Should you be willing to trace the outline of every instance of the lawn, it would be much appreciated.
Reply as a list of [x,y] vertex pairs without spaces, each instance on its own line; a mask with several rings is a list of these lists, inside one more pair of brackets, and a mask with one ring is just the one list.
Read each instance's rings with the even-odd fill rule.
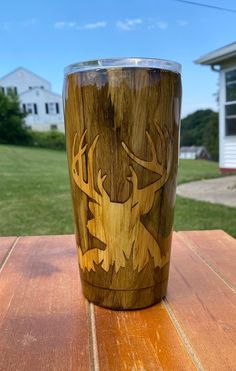
[[220,174],[219,169],[218,163],[202,160],[180,160],[180,165],[178,175],[178,183],[184,183],[196,180],[204,179],[213,178],[221,176],[221,172]]
[[[66,157],[65,152],[39,149],[0,145],[0,235],[32,235],[73,233],[73,227],[70,195]],[[235,221],[236,217],[236,209],[177,197],[175,224],[175,230],[214,229],[222,229],[236,237]],[[219,176],[218,165],[211,162],[203,161],[181,160],[179,174],[179,183],[200,179]]]

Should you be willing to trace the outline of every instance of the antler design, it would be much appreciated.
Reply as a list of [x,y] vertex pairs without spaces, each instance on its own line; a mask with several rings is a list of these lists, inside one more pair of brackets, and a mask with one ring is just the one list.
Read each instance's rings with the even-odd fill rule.
[[151,148],[152,160],[150,161],[143,160],[133,154],[126,144],[122,140],[122,145],[124,149],[130,158],[143,167],[161,176],[154,182],[140,189],[138,187],[138,181],[137,176],[132,166],[130,165],[131,176],[126,179],[133,183],[133,206],[138,202],[140,206],[141,213],[147,213],[151,209],[154,199],[155,192],[159,190],[166,182],[169,176],[171,166],[172,152],[173,151],[170,136],[166,128],[165,127],[165,131],[158,125],[155,122],[155,126],[157,130],[160,140],[162,156],[162,163],[158,162],[157,155],[153,141],[150,136],[146,130],[146,135]]
[[[98,188],[101,194],[100,194],[94,189],[93,166],[93,155],[97,142],[99,138],[99,135],[96,136],[93,141],[88,152],[88,163],[87,170],[88,180],[87,184],[84,180],[84,176],[82,159],[88,145],[86,143],[83,147],[83,143],[87,130],[86,128],[80,140],[79,145],[79,150],[75,156],[75,149],[77,138],[77,132],[75,135],[73,143],[72,154],[72,170],[73,178],[78,187],[88,196],[94,200],[99,204],[101,204],[103,198],[109,197],[104,188],[103,184],[107,176],[108,175],[101,175],[101,169],[99,169],[97,178],[97,182]],[[78,171],[77,171],[77,162],[78,164]]]
[[[150,161],[144,160],[135,155],[123,141],[122,146],[130,158],[142,167],[159,175],[158,179],[154,182],[142,188],[138,188],[138,179],[133,166],[130,165],[131,175],[126,179],[132,183],[132,193],[124,203],[112,202],[103,185],[107,175],[101,175],[101,169],[99,169],[97,177],[97,186],[100,193],[97,192],[94,187],[93,166],[93,157],[99,135],[95,136],[86,156],[87,144],[83,144],[87,129],[83,134],[80,140],[77,153],[76,148],[77,134],[75,134],[72,151],[72,170],[73,178],[77,186],[88,196],[94,201],[89,201],[89,208],[93,215],[93,218],[87,221],[87,228],[90,234],[102,242],[106,245],[105,249],[92,248],[83,253],[81,247],[79,247],[79,258],[81,269],[95,270],[95,265],[101,264],[101,267],[108,272],[111,266],[115,265],[116,273],[121,267],[125,267],[126,259],[129,259],[131,253],[133,250],[133,263],[134,269],[141,271],[148,262],[151,256],[154,260],[154,265],[161,267],[168,261],[169,256],[162,256],[160,248],[157,241],[141,222],[140,216],[149,212],[153,205],[155,194],[166,182],[169,176],[172,160],[172,142],[169,134],[166,128],[162,129],[159,125],[155,124],[156,129],[159,137],[163,161],[159,162],[153,140],[146,130],[146,135],[151,148],[152,158]],[[87,183],[84,179],[83,156],[87,157]]]

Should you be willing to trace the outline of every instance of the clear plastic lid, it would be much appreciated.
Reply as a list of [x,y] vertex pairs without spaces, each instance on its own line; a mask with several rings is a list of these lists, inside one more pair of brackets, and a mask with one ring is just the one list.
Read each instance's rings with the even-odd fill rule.
[[67,75],[83,71],[94,70],[106,69],[115,68],[132,67],[139,68],[154,68],[166,70],[171,71],[178,74],[181,74],[181,64],[176,62],[167,60],[152,58],[143,58],[130,57],[126,58],[117,58],[101,59],[88,61],[84,61],[72,64],[66,67],[64,71],[65,75]]

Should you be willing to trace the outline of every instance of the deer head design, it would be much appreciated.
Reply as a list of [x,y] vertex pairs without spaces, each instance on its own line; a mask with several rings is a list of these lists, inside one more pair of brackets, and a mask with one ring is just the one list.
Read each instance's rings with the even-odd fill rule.
[[125,262],[133,252],[133,263],[134,269],[141,271],[148,262],[151,256],[154,260],[155,267],[162,267],[167,257],[162,257],[158,243],[152,235],[145,227],[140,220],[141,215],[147,214],[152,208],[154,201],[155,193],[163,187],[169,177],[172,155],[172,143],[167,129],[163,130],[159,125],[155,124],[156,129],[158,133],[160,141],[162,156],[162,163],[158,161],[156,150],[152,139],[146,130],[146,134],[152,155],[151,161],[146,161],[137,157],[122,140],[122,147],[130,158],[142,167],[159,175],[158,179],[152,183],[142,188],[138,188],[138,179],[134,169],[131,165],[129,166],[131,175],[127,177],[127,180],[132,183],[132,192],[127,200],[123,203],[111,202],[110,198],[103,185],[107,175],[102,176],[101,169],[98,171],[97,180],[97,186],[100,193],[97,192],[94,187],[93,164],[93,154],[100,135],[95,137],[88,151],[87,158],[87,182],[84,181],[83,167],[82,162],[87,146],[83,144],[87,130],[85,130],[80,140],[78,151],[75,155],[75,149],[77,138],[77,134],[75,134],[72,151],[72,174],[76,185],[93,201],[89,201],[89,208],[94,217],[87,222],[87,227],[90,234],[103,242],[106,246],[105,251],[97,248],[88,250],[83,254],[82,250],[79,245],[79,260],[81,269],[95,270],[94,264],[100,264],[105,271],[108,271],[112,265],[115,265],[116,273],[121,267],[125,267]]

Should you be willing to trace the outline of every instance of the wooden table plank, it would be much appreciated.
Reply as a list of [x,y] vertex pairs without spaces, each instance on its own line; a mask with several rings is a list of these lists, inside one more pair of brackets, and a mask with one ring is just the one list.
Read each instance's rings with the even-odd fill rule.
[[[233,287],[233,266],[224,255],[230,255],[230,259],[234,259],[234,253],[229,248],[235,249],[234,240],[222,232],[202,232],[175,233],[173,240],[171,271],[168,293],[165,302],[144,310],[124,312],[113,311],[89,305],[89,312],[95,315],[88,318],[88,305],[82,295],[78,275],[77,259],[73,236],[22,237],[15,245],[0,274],[0,369],[5,371],[52,370],[67,371],[97,369],[98,364],[101,370],[179,370],[193,370],[197,364],[199,369],[236,370],[236,296]],[[12,245],[4,241],[7,255]],[[216,257],[219,252],[221,259]]]
[[216,274],[209,267],[192,249],[188,247],[188,243],[175,234],[174,237],[174,245],[172,251],[170,281],[167,296],[167,301],[175,317],[179,323],[205,369],[216,370],[236,370],[236,296],[234,291]]
[[196,251],[209,265],[214,270],[231,286],[234,287],[236,293],[236,240],[223,231],[221,230],[215,230],[213,231],[201,231],[200,233],[197,231],[192,231],[180,232],[178,233],[194,251]]
[[90,370],[89,341],[89,334],[87,318],[87,305],[82,295],[78,275],[78,270],[75,245],[73,236],[54,236],[52,237],[22,237],[17,243],[7,263],[1,273],[0,288],[0,331],[1,335],[0,342],[0,369],[5,371],[52,370]]
[[95,321],[97,342],[98,358],[98,362],[101,370],[111,370],[115,371],[126,370],[143,370],[147,371],[160,370],[196,370],[194,364],[182,342],[166,310],[162,304],[159,304],[146,309],[134,311],[113,311],[103,308],[95,307]]
[[2,265],[3,264],[6,257],[13,245],[17,237],[0,237],[0,270]]

